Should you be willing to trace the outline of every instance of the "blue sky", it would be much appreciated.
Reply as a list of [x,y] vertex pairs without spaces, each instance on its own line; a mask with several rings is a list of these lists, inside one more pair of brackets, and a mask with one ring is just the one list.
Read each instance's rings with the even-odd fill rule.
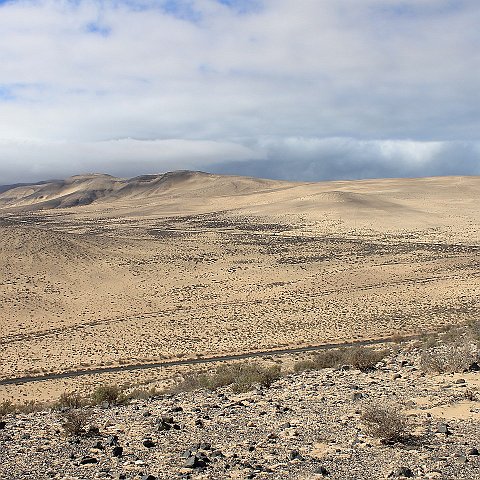
[[63,176],[88,171],[105,172],[123,176],[185,168],[292,179],[319,180],[323,179],[456,174],[480,174],[480,2],[474,0],[237,0],[0,0],[0,184]]

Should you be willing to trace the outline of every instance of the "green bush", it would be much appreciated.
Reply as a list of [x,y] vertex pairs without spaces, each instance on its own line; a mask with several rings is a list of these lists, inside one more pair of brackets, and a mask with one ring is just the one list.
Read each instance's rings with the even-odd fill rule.
[[116,385],[101,385],[94,390],[91,396],[92,402],[95,405],[106,403],[110,406],[122,403],[127,399],[122,393],[120,388]]

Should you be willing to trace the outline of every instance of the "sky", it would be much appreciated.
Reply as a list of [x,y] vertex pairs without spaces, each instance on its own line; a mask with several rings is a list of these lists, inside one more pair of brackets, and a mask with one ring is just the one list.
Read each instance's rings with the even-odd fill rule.
[[480,175],[480,1],[471,0],[0,0],[0,184],[34,181],[90,172],[107,173],[123,177],[183,169],[297,180],[317,180],[444,175]]

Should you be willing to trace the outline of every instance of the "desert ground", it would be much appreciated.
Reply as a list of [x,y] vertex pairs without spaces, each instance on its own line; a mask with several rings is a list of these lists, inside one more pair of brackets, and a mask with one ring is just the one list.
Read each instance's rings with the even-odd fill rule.
[[[0,194],[0,380],[119,365],[131,365],[187,358],[195,358],[431,332],[444,326],[478,319],[480,243],[480,177],[451,177],[298,183],[214,175],[197,172],[175,172],[123,180],[105,175],[88,175],[8,189]],[[178,368],[152,371],[94,375],[20,385],[0,385],[0,400],[51,399],[66,390],[84,390],[102,382],[136,384],[178,376]]]

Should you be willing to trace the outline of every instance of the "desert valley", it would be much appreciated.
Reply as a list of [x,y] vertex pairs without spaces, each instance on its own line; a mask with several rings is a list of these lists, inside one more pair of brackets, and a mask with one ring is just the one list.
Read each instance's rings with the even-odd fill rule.
[[[404,343],[414,349],[417,340],[478,321],[480,242],[480,177],[444,177],[323,182],[289,182],[179,171],[124,179],[98,174],[77,176],[33,185],[3,187],[0,196],[0,400],[7,404],[51,403],[65,393],[86,396],[100,385],[116,385],[123,391],[167,391],[194,372],[212,373],[218,365],[230,365],[237,355],[254,355],[263,364],[293,371],[295,362],[309,360],[307,350],[357,342]],[[287,403],[305,387],[314,404],[325,396],[321,390],[332,373],[312,378],[316,387],[309,386],[309,377],[294,377],[273,396],[290,391],[290,397],[274,400]],[[316,468],[321,476],[332,470],[331,462],[324,472],[310,462],[304,470],[295,461],[293,470],[255,472],[268,478],[310,478]],[[198,468],[199,478],[249,478],[254,469],[240,470],[236,475]],[[412,398],[417,382],[445,383],[418,376],[414,367],[408,385],[401,388]],[[343,385],[333,396],[341,410],[350,401]],[[402,351],[389,358],[393,366],[399,357],[408,366],[411,359]],[[49,476],[56,478],[95,478],[86,472],[84,477],[67,476],[64,469]],[[395,391],[390,373],[387,379],[371,380]],[[168,396],[167,405],[188,403],[193,400]],[[201,392],[203,405],[218,401]],[[345,465],[332,478],[361,478],[345,476]],[[367,378],[356,372],[356,384],[368,383]],[[194,470],[191,464],[178,474],[189,476]],[[131,472],[141,471],[146,462],[134,464]],[[160,471],[167,477],[174,471],[164,465]],[[340,385],[350,373],[342,371]],[[362,469],[372,468],[364,458]],[[479,381],[470,373],[473,387]]]
[[[193,357],[225,355],[436,331],[441,326],[469,321],[478,315],[480,239],[480,178],[469,177],[312,183],[293,183],[190,172],[176,172],[124,180],[104,175],[79,176],[56,182],[10,189],[0,195],[1,243],[0,247],[1,379],[83,370],[115,365],[143,364]],[[76,378],[47,383],[1,386],[0,399],[51,398],[53,388],[58,393],[80,384]],[[98,376],[82,379],[82,385],[103,380]]]

